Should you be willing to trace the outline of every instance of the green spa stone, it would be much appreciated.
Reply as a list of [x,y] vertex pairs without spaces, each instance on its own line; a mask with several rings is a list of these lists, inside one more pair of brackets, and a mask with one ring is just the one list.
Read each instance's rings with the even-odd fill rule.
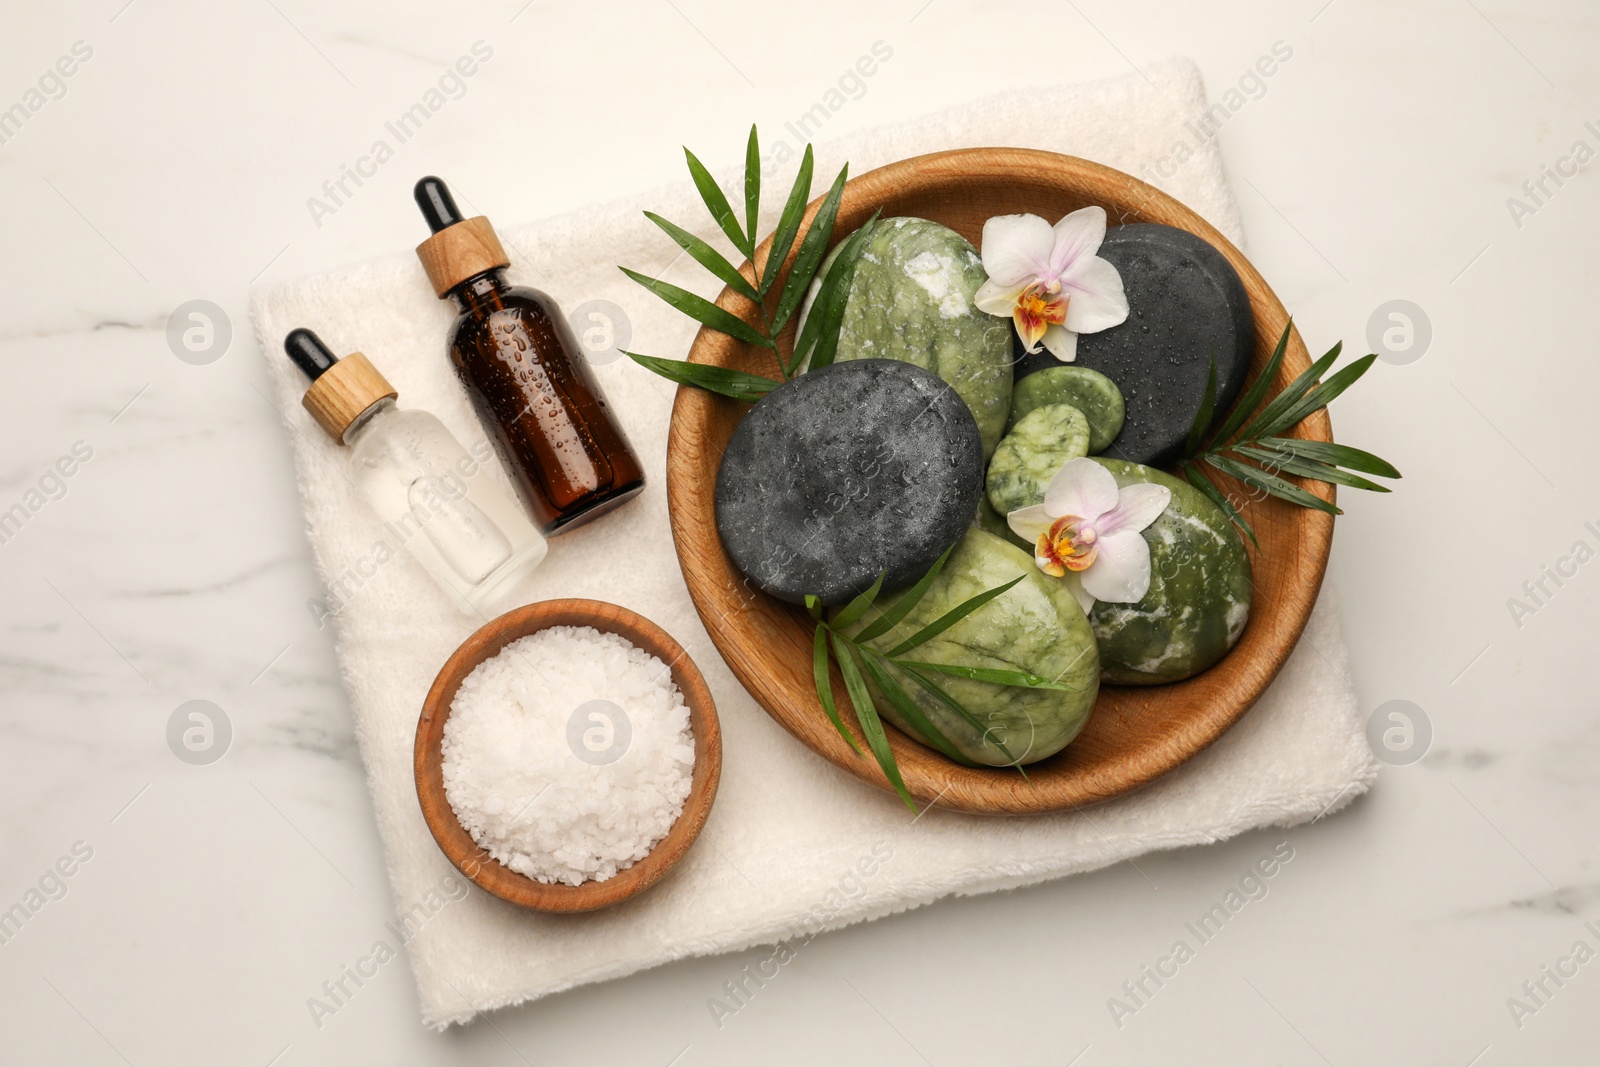
[[1037,407],[1019,419],[1008,431],[994,451],[986,476],[987,500],[1001,517],[1041,501],[1050,482],[1067,462],[1086,456],[1089,452],[1091,433],[1089,424],[1083,413],[1072,405],[1061,403]]
[[1067,365],[1047,368],[1025,376],[1015,382],[1007,427],[1008,431],[1030,412],[1045,405],[1063,403],[1076,407],[1087,419],[1090,431],[1088,454],[1099,454],[1110,446],[1122,429],[1125,417],[1124,399],[1117,385],[1106,375],[1086,367]]
[[1250,563],[1241,540],[1222,511],[1211,500],[1185,482],[1157,470],[1127,461],[1095,458],[1116,477],[1119,487],[1144,482],[1166,486],[1173,496],[1167,510],[1141,534],[1151,549],[1152,578],[1146,597],[1133,604],[1096,602],[1088,616],[1098,642],[1104,681],[1121,684],[1157,684],[1181,680],[1202,672],[1222,658],[1242,634],[1249,614],[1253,585]]
[[[1075,738],[1088,718],[1098,691],[1100,670],[1095,638],[1075,600],[1060,582],[1039,572],[1029,553],[974,527],[964,535],[925,597],[897,627],[866,645],[883,652],[969,598],[1022,575],[1023,581],[904,657],[926,662],[1031,672],[1075,687],[1075,691],[1020,688],[944,675],[933,675],[940,686],[984,725],[982,730],[939,702],[897,667],[890,674],[967,763],[991,766],[1036,762],[1058,752]],[[877,686],[869,681],[878,713],[912,737],[921,737]],[[852,629],[859,631],[899,598],[885,597]]]
[[972,525],[981,530],[1006,540],[1031,552],[1031,546],[1027,545],[1011,531],[1004,516],[1000,515],[984,496],[980,501],[976,517]]
[[[874,223],[854,273],[842,323],[836,360],[884,358],[906,361],[934,373],[950,384],[971,410],[982,436],[985,459],[993,452],[1002,436],[1010,406],[1012,389],[1011,321],[987,315],[973,305],[974,294],[987,279],[977,250],[959,234],[939,224],[918,218],[887,218]],[[818,273],[821,280],[831,268],[842,241]]]

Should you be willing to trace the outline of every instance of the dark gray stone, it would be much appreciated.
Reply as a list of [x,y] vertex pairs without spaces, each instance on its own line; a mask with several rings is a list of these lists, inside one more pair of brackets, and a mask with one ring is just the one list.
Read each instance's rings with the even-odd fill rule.
[[[1130,224],[1110,229],[1098,253],[1119,269],[1130,304],[1129,320],[1109,330],[1079,336],[1075,365],[1097,370],[1112,379],[1124,395],[1126,414],[1121,432],[1103,454],[1108,457],[1154,466],[1166,465],[1179,458],[1204,394],[1211,357],[1215,355],[1218,377],[1217,418],[1227,411],[1243,388],[1253,352],[1254,326],[1248,296],[1236,272],[1217,248],[1190,232],[1158,224]],[[1023,356],[1017,367],[1018,377],[1061,364],[1042,348],[1038,354]]]
[[846,361],[798,377],[774,390],[754,406],[733,434],[718,471],[715,502],[719,536],[733,563],[758,588],[782,600],[799,603],[810,593],[827,605],[843,603],[867,588],[884,571],[886,592],[910,586],[965,532],[982,498],[984,478],[983,444],[976,421],[958,393],[937,375],[899,360],[870,359]]

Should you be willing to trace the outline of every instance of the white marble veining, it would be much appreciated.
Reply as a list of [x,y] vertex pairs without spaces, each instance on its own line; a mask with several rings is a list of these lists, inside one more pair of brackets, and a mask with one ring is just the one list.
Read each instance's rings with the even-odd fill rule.
[[[728,0],[639,0],[606,8],[513,0],[458,12],[420,4],[104,2],[9,9],[0,38],[0,113],[39,87],[41,104],[1,145],[0,508],[43,501],[0,547],[1,911],[40,889],[38,910],[0,945],[5,1058],[34,1064],[567,1063],[881,1062],[1566,1064],[1594,1062],[1600,963],[1574,961],[1575,942],[1599,949],[1600,721],[1591,673],[1600,572],[1575,545],[1600,551],[1593,318],[1600,179],[1573,149],[1600,150],[1600,14],[1580,0],[1517,5],[1499,0],[975,3],[941,0],[760,9]],[[1330,578],[1345,602],[1355,681],[1367,707],[1405,698],[1425,709],[1435,735],[1426,759],[1386,771],[1372,794],[1338,817],[997,897],[952,901],[815,940],[719,1030],[705,1004],[761,954],[695,960],[549,999],[442,1036],[421,1030],[406,968],[388,964],[318,1029],[305,1002],[380,936],[391,904],[330,638],[305,604],[317,595],[284,437],[244,315],[249,286],[409,247],[419,238],[408,186],[420,172],[446,171],[465,202],[515,222],[681,179],[680,143],[734,161],[749,120],[783,130],[880,39],[894,55],[829,121],[830,132],[894,121],[1002,88],[1116,74],[1176,52],[1196,57],[1218,101],[1280,40],[1294,51],[1258,93],[1251,79],[1220,135],[1256,260],[1312,343],[1364,349],[1369,315],[1388,299],[1413,300],[1432,320],[1433,344],[1416,363],[1380,366],[1333,412],[1340,437],[1390,456],[1408,476],[1390,497],[1345,493]],[[477,76],[331,215],[306,205],[479,39],[494,49]],[[1295,851],[1254,901],[1116,1024],[1106,1003],[1156,963],[1281,840]],[[180,362],[165,343],[168,312],[196,297],[223,306],[236,331],[227,355],[205,367]],[[225,708],[235,737],[220,763],[191,767],[167,749],[167,718],[197,697]],[[93,453],[58,482],[49,472],[77,446]],[[93,55],[41,84],[80,40]]]

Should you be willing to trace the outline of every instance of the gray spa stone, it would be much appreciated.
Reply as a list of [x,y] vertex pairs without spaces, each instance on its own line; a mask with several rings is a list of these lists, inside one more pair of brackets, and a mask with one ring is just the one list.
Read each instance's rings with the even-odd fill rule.
[[[1248,296],[1236,272],[1217,248],[1190,232],[1158,224],[1132,224],[1110,228],[1098,254],[1118,268],[1130,304],[1130,316],[1123,324],[1100,333],[1079,335],[1075,365],[1100,371],[1118,385],[1125,402],[1125,420],[1120,433],[1104,452],[1107,457],[1154,466],[1168,465],[1179,457],[1201,403],[1213,353],[1218,374],[1216,417],[1222,416],[1239,396],[1251,363],[1255,329]],[[1039,353],[1023,357],[1016,370],[1019,377],[1061,364],[1042,348]]]
[[714,504],[719,535],[733,563],[758,588],[782,600],[801,604],[809,593],[828,605],[846,602],[886,571],[885,591],[911,586],[965,532],[982,499],[984,480],[983,445],[976,421],[957,391],[933,373],[897,360],[869,359],[837,363],[786,382],[753,406],[732,436],[718,471]]

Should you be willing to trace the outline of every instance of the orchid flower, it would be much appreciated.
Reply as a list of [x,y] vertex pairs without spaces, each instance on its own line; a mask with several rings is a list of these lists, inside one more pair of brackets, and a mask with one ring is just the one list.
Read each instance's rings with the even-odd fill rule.
[[1170,503],[1171,491],[1163,486],[1145,483],[1119,487],[1110,471],[1089,458],[1067,461],[1047,488],[1044,503],[1010,512],[1006,519],[1012,531],[1035,545],[1035,563],[1045,573],[1062,579],[1087,614],[1097,600],[1119,603],[1135,603],[1146,595],[1151,581],[1150,549],[1140,532],[1154,522]]
[[983,225],[981,259],[989,278],[975,294],[974,304],[987,314],[1011,318],[1029,354],[1037,352],[1041,342],[1061,362],[1075,361],[1078,334],[1099,332],[1125,322],[1130,310],[1117,267],[1097,254],[1106,234],[1106,212],[1097,205],[1070,212],[1052,227],[1041,217],[1030,214],[994,216]]

